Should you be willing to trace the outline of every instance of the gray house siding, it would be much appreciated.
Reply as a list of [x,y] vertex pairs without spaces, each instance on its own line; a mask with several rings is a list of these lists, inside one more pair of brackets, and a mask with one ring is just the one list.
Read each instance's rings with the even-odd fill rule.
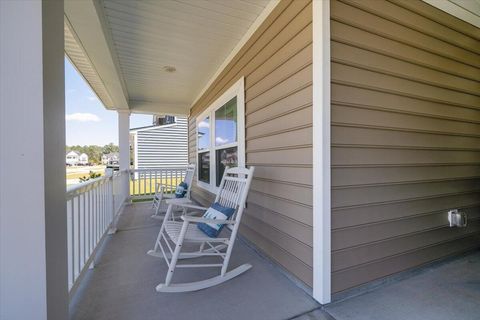
[[177,117],[175,124],[154,127],[135,130],[136,137],[134,142],[135,164],[135,169],[164,168],[186,166],[188,163],[188,151],[187,118]]
[[[478,29],[420,1],[331,1],[332,109],[332,276],[333,293],[376,279],[479,246],[480,234],[480,34]],[[461,208],[469,214],[469,227],[462,229],[448,227],[447,211],[452,208]]]

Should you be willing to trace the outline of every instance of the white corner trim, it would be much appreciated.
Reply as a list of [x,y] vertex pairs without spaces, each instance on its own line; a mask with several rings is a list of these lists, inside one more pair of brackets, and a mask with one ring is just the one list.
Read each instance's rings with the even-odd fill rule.
[[261,25],[280,2],[280,0],[270,0],[266,7],[264,9],[237,44],[230,53],[213,75],[208,81],[204,87],[199,93],[190,106],[190,109],[196,104],[201,97],[208,89],[220,74],[233,59],[250,38],[254,33]]
[[330,1],[313,1],[313,297],[322,304],[328,304],[331,300],[331,153],[331,137],[330,133],[331,125],[331,120],[330,116],[331,110],[330,84],[331,80],[330,65]]

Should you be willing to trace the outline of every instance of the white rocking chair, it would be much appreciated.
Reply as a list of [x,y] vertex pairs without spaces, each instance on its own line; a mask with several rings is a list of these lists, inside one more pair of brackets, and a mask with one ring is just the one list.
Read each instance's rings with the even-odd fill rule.
[[175,190],[170,186],[160,183],[156,185],[156,190],[155,194],[153,198],[152,206],[155,210],[155,212],[152,216],[152,218],[163,220],[165,211],[167,211],[168,205],[167,201],[173,204],[180,204],[191,203],[190,196],[191,185],[195,171],[195,164],[191,164],[187,166],[184,181],[187,185],[187,192],[183,198],[177,198],[174,192]]
[[[247,168],[231,168],[225,170],[215,201],[223,206],[236,209],[233,215],[227,220],[206,219],[185,214],[181,216],[182,221],[175,221],[170,218],[174,206],[169,204],[168,209],[156,240],[154,249],[149,251],[149,255],[164,258],[169,268],[167,273],[165,282],[156,286],[156,292],[183,292],[196,291],[217,285],[235,277],[250,269],[251,265],[247,263],[227,272],[230,258],[237,234],[255,167]],[[221,267],[220,275],[206,280],[188,283],[176,284],[171,283],[175,268],[194,268],[196,267]],[[231,235],[226,238],[219,237],[215,238],[210,237],[197,228],[196,223],[209,223],[231,225]],[[223,259],[223,263],[207,264],[203,263],[197,264],[178,264],[178,260],[196,258],[205,256],[215,256]],[[185,243],[195,243],[200,244],[200,248],[192,252],[180,252]],[[177,204],[185,209],[207,210],[208,208],[201,207],[190,204]]]

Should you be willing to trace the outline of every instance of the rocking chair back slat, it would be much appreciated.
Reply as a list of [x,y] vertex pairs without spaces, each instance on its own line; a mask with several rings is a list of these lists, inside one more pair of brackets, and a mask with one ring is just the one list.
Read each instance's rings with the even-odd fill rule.
[[219,191],[216,197],[215,202],[217,202],[224,206],[233,208],[237,209],[237,208],[241,203],[241,197],[244,191],[247,181],[247,175],[245,178],[231,177],[230,173],[226,173],[220,185]]
[[190,199],[190,193],[192,188],[191,187],[195,171],[195,164],[191,164],[187,166],[187,168],[185,176],[184,181],[187,185],[187,192],[185,196],[188,199]]

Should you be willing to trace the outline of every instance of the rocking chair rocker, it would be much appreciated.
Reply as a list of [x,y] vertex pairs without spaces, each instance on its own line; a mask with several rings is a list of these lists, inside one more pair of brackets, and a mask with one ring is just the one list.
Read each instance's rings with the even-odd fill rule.
[[[183,207],[185,212],[189,209],[201,210],[205,211],[210,209],[190,204],[170,204],[161,227],[153,249],[148,254],[157,257],[163,257],[169,267],[165,282],[156,286],[156,292],[182,292],[195,291],[218,285],[243,273],[253,266],[247,263],[227,272],[228,266],[245,205],[252,178],[254,167],[247,168],[226,168],[219,189],[214,202],[214,206],[220,206],[233,211],[232,215],[226,219],[210,219],[203,217],[196,217],[186,214],[181,216],[182,221],[171,220],[173,206]],[[196,267],[221,267],[220,275],[206,280],[188,283],[176,284],[171,283],[175,268],[193,268]],[[231,233],[229,237],[211,237],[198,228],[197,224],[205,224],[218,227],[226,225],[231,226]],[[206,256],[215,256],[223,259],[223,263],[209,264],[178,264],[179,260],[196,258]],[[185,243],[196,243],[201,245],[198,250],[191,252],[181,252]]]

